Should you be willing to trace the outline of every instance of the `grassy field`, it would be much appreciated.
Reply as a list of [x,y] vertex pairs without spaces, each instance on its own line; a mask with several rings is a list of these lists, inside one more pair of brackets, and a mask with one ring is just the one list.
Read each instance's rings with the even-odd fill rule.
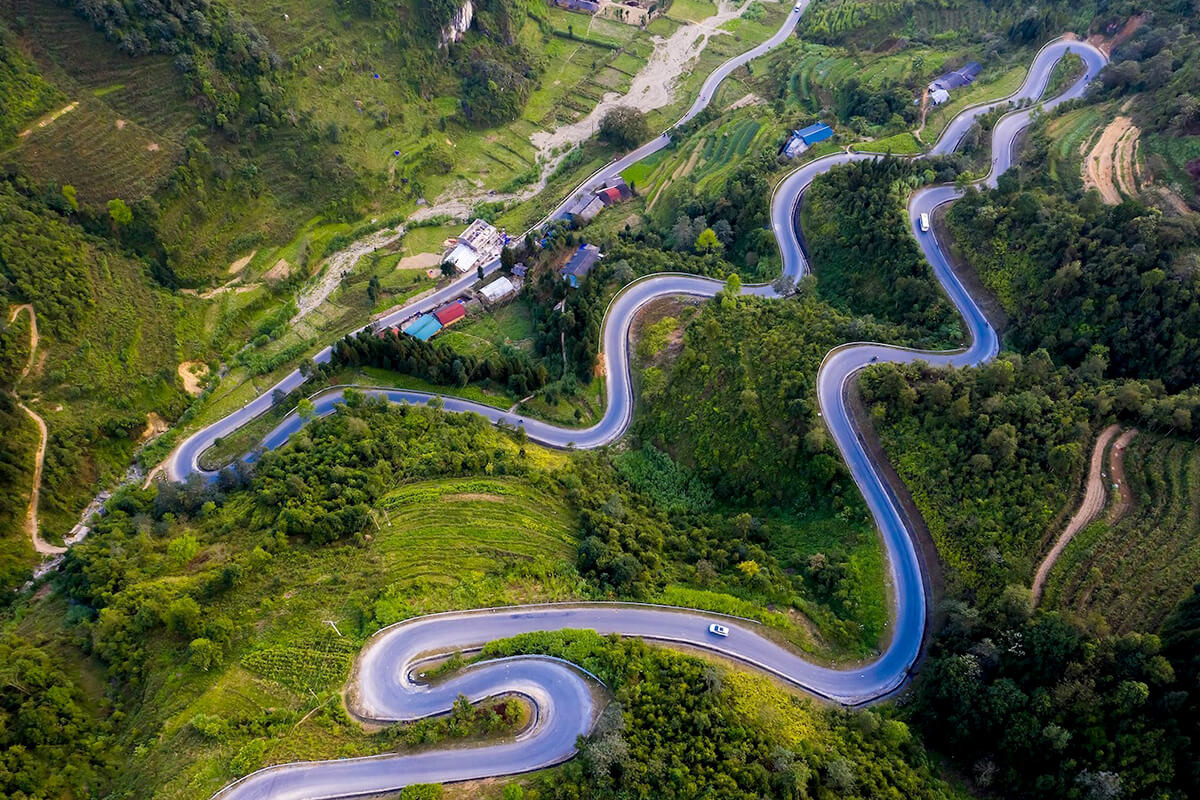
[[899,155],[913,155],[921,153],[924,149],[921,144],[911,132],[906,131],[881,139],[852,145],[852,149],[859,152],[888,153]]
[[686,23],[700,22],[717,13],[717,8],[716,4],[707,0],[672,0],[666,14],[670,18]]
[[1200,447],[1190,442],[1141,432],[1132,440],[1125,454],[1125,472],[1135,502],[1124,517],[1114,523],[1101,519],[1084,529],[1070,542],[1050,574],[1044,604],[1074,613],[1097,624],[1105,624],[1117,632],[1156,630],[1169,611],[1190,591],[1200,568]]

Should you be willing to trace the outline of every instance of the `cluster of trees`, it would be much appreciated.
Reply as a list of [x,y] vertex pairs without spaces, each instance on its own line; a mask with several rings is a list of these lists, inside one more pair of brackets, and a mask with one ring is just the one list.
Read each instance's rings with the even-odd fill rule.
[[[727,253],[730,260],[745,264],[750,268],[750,277],[762,277],[754,268],[765,256],[776,253],[776,245],[768,226],[773,174],[779,167],[775,153],[767,149],[745,157],[720,181],[707,181],[702,189],[692,181],[676,181],[658,205],[663,210],[655,214],[656,240],[642,239],[652,246],[661,246],[663,242],[678,251],[714,254]],[[711,228],[712,236],[704,233]]]
[[725,295],[707,304],[685,331],[683,350],[670,368],[650,367],[643,372],[641,397],[645,409],[634,421],[636,435],[672,453],[707,481],[720,499],[757,507],[773,504],[826,507],[833,501],[839,508],[848,485],[842,465],[819,417],[814,385],[818,365],[830,348],[847,341],[892,339],[894,331],[869,321],[852,320],[817,299],[806,281],[794,301],[782,302]]
[[1200,124],[1200,49],[1199,26],[1194,9],[1188,9],[1186,3],[1165,3],[1161,9],[1157,8],[1152,24],[1141,28],[1115,51],[1113,61],[1099,76],[1104,96],[1134,96],[1139,120],[1147,128],[1177,135],[1194,134]]
[[884,446],[927,523],[952,588],[984,605],[1003,602],[1006,588],[1028,586],[1052,517],[1070,498],[1096,425],[1095,386],[1064,368],[1056,368],[1043,350],[1026,358],[1010,353],[979,369],[940,371],[920,365],[882,365],[865,372],[860,379],[862,397],[878,427]]
[[956,310],[942,293],[925,258],[909,231],[907,217],[903,211],[908,194],[921,183],[935,179],[933,169],[920,170],[914,161],[892,158],[847,163],[816,178],[806,195],[802,213],[805,240],[813,260],[819,294],[835,306],[854,314],[872,315],[880,319],[908,326],[923,344],[957,343],[960,334]]
[[615,699],[602,714],[593,732],[584,740],[579,757],[533,784],[538,800],[644,797],[668,798],[719,797],[734,800],[767,797],[796,800],[812,797],[873,797],[894,794],[910,798],[948,798],[954,795],[938,777],[904,723],[867,710],[856,715],[818,708],[815,704],[769,687],[765,680],[731,674],[719,667],[637,641],[601,637],[592,632],[568,631],[546,634],[531,634],[489,644],[482,655],[487,658],[530,653],[561,657],[581,665],[598,675],[614,691]]
[[833,93],[833,109],[838,117],[844,124],[853,125],[858,118],[872,125],[890,125],[896,128],[904,128],[915,120],[916,110],[912,103],[910,90],[900,86],[890,85],[877,89],[864,85],[856,78],[849,78],[837,86]]
[[515,119],[519,116],[534,85],[535,70],[519,56],[523,53],[519,48],[511,47],[518,53],[507,58],[496,58],[495,54],[482,49],[473,50],[462,69],[462,114],[469,123],[481,127],[492,127]]
[[971,191],[952,207],[948,217],[957,245],[1014,320],[1009,340],[1024,353],[1044,347],[1058,362],[1078,367],[1086,362],[1101,363],[1112,376],[1161,379],[1172,390],[1199,383],[1200,374],[1200,273],[1185,268],[1184,256],[1200,235],[1191,218],[1167,217],[1130,199],[1116,206],[1105,206],[1094,193],[1074,202],[1009,174],[1002,176],[997,189],[982,193]]
[[463,387],[472,382],[490,381],[521,396],[544,387],[549,377],[546,368],[515,348],[505,346],[497,353],[483,358],[470,354],[459,354],[448,346],[421,341],[405,334],[388,330],[381,335],[366,331],[346,337],[334,345],[332,364],[353,366],[370,365],[413,375],[437,384]]
[[1191,797],[1200,778],[1196,710],[1199,693],[1195,679],[1200,651],[1195,596],[1168,622],[1162,638],[1155,634],[1087,635],[1056,614],[1041,614],[1028,619],[1028,607],[1011,607],[1006,614],[986,614],[966,604],[952,603],[948,622],[921,671],[912,713],[930,744],[947,753],[980,789],[1011,797],[1056,799],[1111,800],[1122,797]]
[[14,596],[14,592],[30,575],[28,535],[25,525],[25,513],[29,499],[32,479],[32,464],[37,435],[32,423],[7,392],[0,389],[0,430],[4,430],[4,436],[0,438],[0,545],[0,607],[7,606]]
[[600,125],[600,134],[602,138],[619,147],[629,149],[636,147],[646,141],[649,137],[649,128],[643,112],[637,108],[626,106],[619,106],[607,112],[602,119]]
[[56,656],[11,631],[0,635],[0,794],[9,798],[92,797],[98,785],[114,762],[115,755],[108,740],[109,724],[95,719],[86,709],[89,704],[77,682],[66,672]]
[[590,384],[593,378],[600,342],[600,332],[605,309],[613,287],[609,285],[619,270],[611,258],[607,257],[595,264],[590,273],[577,288],[570,287],[555,270],[544,270],[535,283],[529,282],[523,298],[529,303],[535,330],[534,342],[535,352],[541,356],[552,380],[573,376],[579,383]]
[[151,0],[130,5],[114,0],[68,0],[76,13],[90,22],[123,52],[132,57],[156,53],[176,56],[176,68],[189,79],[202,119],[212,127],[236,136],[244,127],[255,125],[274,126],[283,110],[282,91],[274,74],[280,62],[267,41],[248,20],[241,18],[222,3],[209,0],[174,0],[170,3]]
[[0,294],[8,294],[34,304],[45,331],[62,335],[67,334],[93,301],[90,285],[92,277],[88,264],[88,251],[84,235],[76,228],[21,194],[11,181],[0,181]]

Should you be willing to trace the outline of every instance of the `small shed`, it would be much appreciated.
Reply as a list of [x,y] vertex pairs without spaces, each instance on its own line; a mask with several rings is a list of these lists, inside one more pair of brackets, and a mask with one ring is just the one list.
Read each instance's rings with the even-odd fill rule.
[[448,326],[464,318],[466,313],[464,304],[460,301],[455,301],[439,309],[434,315],[442,327]]
[[560,272],[565,280],[572,288],[577,288],[581,280],[586,277],[598,260],[602,257],[602,253],[597,246],[589,244],[581,244]]
[[430,314],[423,314],[414,321],[403,328],[403,332],[421,341],[427,341],[442,329],[442,324],[438,321],[436,317]]
[[523,262],[517,262],[512,269],[512,275],[524,278],[527,274],[528,268]]
[[931,101],[934,105],[940,105],[949,101],[950,96],[947,90],[938,88],[932,91],[929,96]]

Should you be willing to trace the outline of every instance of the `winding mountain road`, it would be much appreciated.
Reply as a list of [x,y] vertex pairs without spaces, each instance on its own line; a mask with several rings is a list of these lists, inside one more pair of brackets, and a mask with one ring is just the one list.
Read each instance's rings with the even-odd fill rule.
[[[360,654],[349,703],[357,716],[378,721],[411,720],[447,712],[460,692],[473,700],[504,694],[524,695],[536,710],[534,725],[514,740],[468,750],[452,750],[275,766],[255,773],[223,789],[217,797],[238,800],[347,797],[395,791],[412,783],[456,781],[529,771],[567,760],[575,753],[576,738],[590,729],[595,711],[587,682],[576,667],[544,657],[518,657],[476,664],[437,686],[422,683],[412,675],[429,653],[447,653],[525,632],[583,628],[700,648],[749,665],[832,701],[853,706],[878,700],[902,687],[919,655],[925,631],[928,587],[910,530],[859,438],[846,404],[846,384],[856,372],[872,363],[925,361],[935,366],[966,366],[984,362],[998,353],[998,336],[952,270],[935,235],[919,231],[919,216],[955,199],[960,192],[942,185],[915,192],[908,205],[912,229],[938,280],[963,317],[970,343],[956,351],[927,352],[869,343],[844,345],[830,352],[819,369],[817,387],[823,417],[878,526],[887,555],[896,612],[887,648],[876,661],[843,670],[815,665],[763,635],[757,624],[684,609],[597,604],[553,605],[446,613],[408,620],[379,632]],[[604,418],[589,429],[567,429],[456,398],[442,397],[446,410],[477,413],[493,421],[523,426],[530,439],[552,446],[599,447],[617,440],[628,428],[633,408],[628,346],[630,325],[638,310],[652,300],[671,295],[715,296],[725,285],[693,275],[659,274],[630,283],[610,304],[603,325],[603,357],[608,378],[608,404]],[[1058,39],[1039,50],[1024,85],[1012,97],[968,109],[949,126],[931,152],[952,152],[977,116],[1010,102],[1041,97],[1056,62],[1069,51],[1083,57],[1087,73],[1045,108],[1080,95],[1107,61],[1102,52],[1085,43]],[[816,176],[840,163],[878,157],[867,154],[839,153],[804,165],[781,181],[772,198],[771,222],[782,253],[785,276],[799,278],[809,270],[793,222],[801,194]],[[228,434],[270,407],[270,393],[187,439],[168,460],[168,476],[177,480],[201,471],[196,459],[217,437]],[[1011,165],[1014,142],[1035,111],[1028,107],[1005,116],[993,129],[992,169],[983,182],[990,185]],[[789,36],[802,10],[794,10],[772,40],[722,66],[706,83],[684,122],[704,108],[724,75]],[[628,165],[668,144],[666,133],[590,177],[583,187],[598,186]],[[469,276],[426,299],[389,315],[388,325],[456,296],[475,276]],[[293,412],[262,441],[266,449],[281,446],[304,423]],[[365,389],[395,402],[426,403],[434,396],[420,392]],[[313,398],[318,415],[331,413],[342,398],[342,389],[331,389]],[[707,626],[717,620],[731,629],[727,639],[708,635]],[[745,286],[743,293],[775,297],[770,285]],[[295,372],[275,387],[289,392],[303,382]],[[316,360],[329,359],[328,348]]]

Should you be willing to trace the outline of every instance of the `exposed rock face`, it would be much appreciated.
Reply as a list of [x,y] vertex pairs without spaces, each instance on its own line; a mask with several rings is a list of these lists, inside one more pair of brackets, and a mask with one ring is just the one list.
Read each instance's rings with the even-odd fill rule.
[[461,41],[464,34],[471,24],[474,14],[473,0],[466,0],[463,4],[455,13],[449,22],[442,30],[442,37],[438,47],[444,47],[453,42]]

